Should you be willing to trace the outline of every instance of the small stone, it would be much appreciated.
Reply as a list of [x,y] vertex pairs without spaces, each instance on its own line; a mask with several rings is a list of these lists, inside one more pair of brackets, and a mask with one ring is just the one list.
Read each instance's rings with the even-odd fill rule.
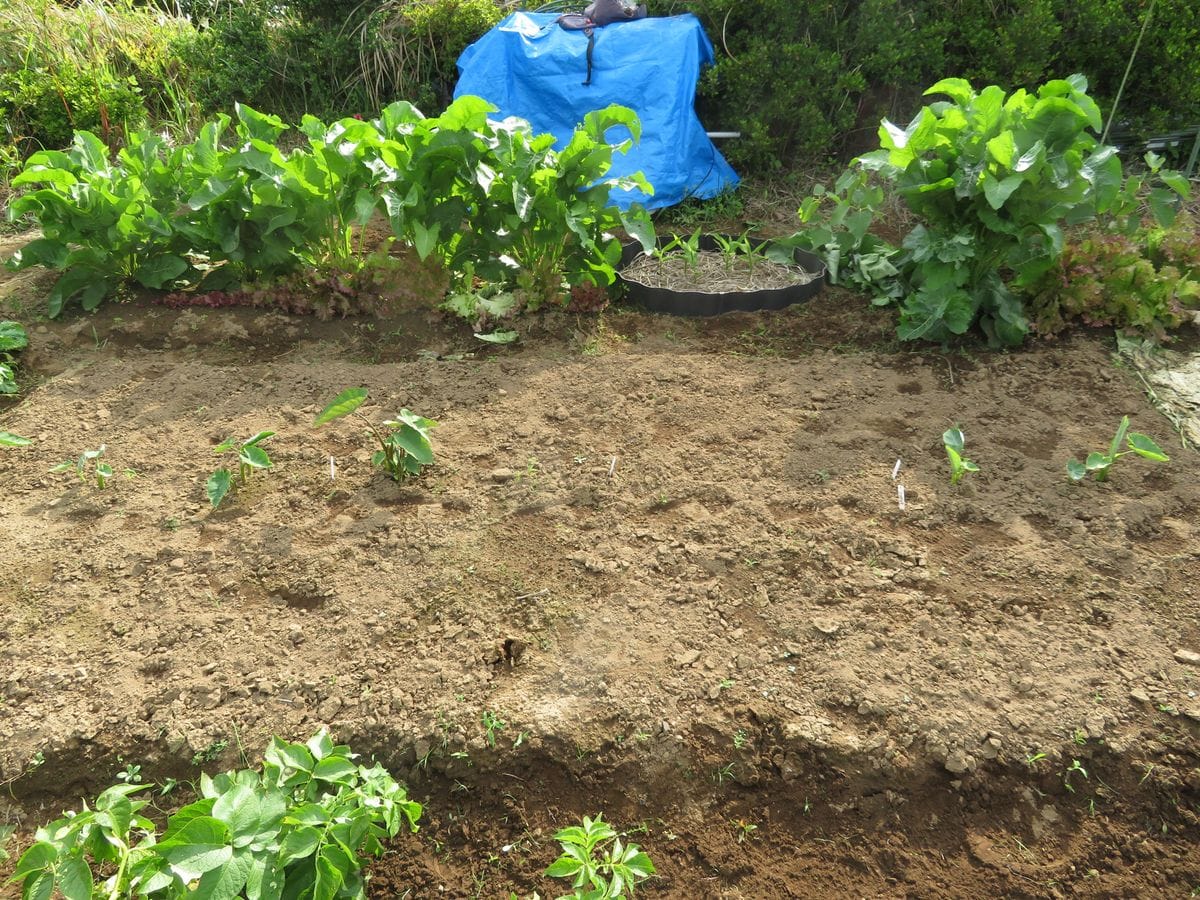
[[533,432],[533,428],[527,424],[521,424],[516,427],[515,432],[516,435],[521,438],[528,438],[532,436]]
[[336,716],[341,709],[343,704],[342,700],[336,697],[329,697],[319,705],[317,712],[318,716],[322,721],[329,722]]
[[675,658],[676,663],[681,667],[689,666],[694,664],[700,659],[701,651],[697,650],[690,650],[679,654]]
[[956,750],[949,753],[944,764],[946,770],[953,774],[963,774],[974,768],[975,763],[973,758],[960,750]]
[[551,418],[556,421],[563,422],[569,418],[569,413],[565,406],[559,405],[551,415]]
[[836,635],[840,628],[840,624],[834,621],[827,619],[814,619],[812,622],[813,628],[820,633],[829,636]]
[[489,475],[490,480],[496,483],[505,483],[511,481],[515,476],[515,471],[507,468],[498,468],[491,471]]
[[1103,716],[1094,711],[1085,718],[1085,729],[1089,738],[1095,740],[1103,738],[1105,733],[1105,725]]
[[1137,688],[1130,691],[1129,695],[1131,699],[1139,703],[1145,704],[1149,704],[1151,700],[1148,694],[1144,690]]
[[305,639],[302,628],[298,625],[293,624],[288,631],[288,640],[294,645],[298,645],[304,641]]
[[175,558],[170,561],[169,566],[171,570],[180,571],[185,568],[186,564],[185,560],[182,558]]
[[1200,653],[1185,649],[1177,649],[1174,654],[1176,661],[1182,664],[1194,666],[1200,666]]
[[201,672],[206,675],[209,675],[215,672],[218,666],[217,662],[210,662],[201,667]]

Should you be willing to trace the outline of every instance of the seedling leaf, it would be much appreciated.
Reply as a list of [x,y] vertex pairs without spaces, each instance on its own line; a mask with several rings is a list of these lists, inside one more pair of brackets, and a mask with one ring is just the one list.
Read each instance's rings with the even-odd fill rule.
[[27,446],[31,444],[32,440],[10,432],[0,431],[0,446],[15,447]]
[[229,491],[232,478],[231,471],[224,469],[220,469],[211,474],[206,483],[206,492],[211,504],[214,509],[218,507]]
[[342,392],[317,416],[313,423],[313,427],[317,427],[335,419],[340,418],[358,409],[368,396],[368,388],[351,388]]
[[1088,470],[1084,464],[1073,458],[1068,461],[1066,466],[1069,477],[1075,481],[1081,481],[1086,477]]
[[1132,451],[1145,458],[1161,462],[1169,461],[1169,458],[1151,438],[1141,433],[1132,432],[1128,434],[1127,445]]

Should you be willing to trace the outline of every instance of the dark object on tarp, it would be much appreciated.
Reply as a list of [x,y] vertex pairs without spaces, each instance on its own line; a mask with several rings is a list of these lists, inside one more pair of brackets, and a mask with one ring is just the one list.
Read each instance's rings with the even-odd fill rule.
[[[559,148],[564,146],[586,114],[614,103],[634,108],[643,124],[642,140],[628,154],[615,156],[611,177],[642,171],[656,191],[652,198],[639,191],[613,191],[612,200],[624,209],[637,201],[652,209],[670,206],[690,197],[710,198],[737,185],[739,178],[711,142],[694,111],[694,99],[701,68],[713,61],[713,49],[699,22],[692,14],[617,22],[596,30],[592,84],[583,88],[580,83],[586,68],[587,43],[580,34],[559,27],[554,13],[514,13],[465,50],[458,62],[460,77],[454,96],[478,95],[499,108],[495,118],[515,116],[528,120],[537,132],[552,132]],[[627,135],[612,131],[608,138],[614,142]]]
[[594,60],[595,29],[616,22],[646,18],[647,12],[645,4],[634,6],[626,6],[619,0],[596,0],[585,9],[583,13],[569,13],[560,15],[556,22],[564,29],[570,31],[582,31],[588,41],[586,55],[586,76],[581,86],[591,86]]
[[[816,296],[822,289],[827,274],[823,259],[808,251],[796,248],[793,255],[794,262],[815,277],[811,281],[778,288],[753,291],[709,292],[654,287],[623,278],[619,273],[643,253],[642,246],[634,241],[624,246],[618,270],[618,278],[626,286],[628,299],[650,311],[688,317],[703,317],[738,311],[778,310]],[[700,249],[710,251],[719,249],[719,243],[710,235],[701,235]]]

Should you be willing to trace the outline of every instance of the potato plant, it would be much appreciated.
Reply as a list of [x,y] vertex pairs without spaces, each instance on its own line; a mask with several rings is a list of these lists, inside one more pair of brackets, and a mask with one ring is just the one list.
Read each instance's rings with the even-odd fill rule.
[[573,900],[617,900],[634,894],[638,885],[655,874],[655,868],[648,855],[635,844],[625,844],[610,825],[598,814],[594,820],[585,815],[581,824],[562,829],[554,835],[562,850],[561,856],[547,868],[545,875],[570,880],[574,892],[564,896]]
[[22,900],[48,900],[56,891],[67,900],[141,898],[148,900],[232,900],[239,897],[249,900],[346,900],[366,897],[362,870],[368,858],[383,853],[383,841],[405,829],[415,832],[422,809],[381,766],[363,767],[346,745],[335,745],[323,730],[302,744],[273,738],[265,753],[261,770],[246,769],[198,779],[200,798],[171,815],[163,831],[142,812],[150,802],[143,797],[151,785],[120,783],[102,792],[93,803],[37,830],[34,844],[18,859],[12,879],[21,884]]

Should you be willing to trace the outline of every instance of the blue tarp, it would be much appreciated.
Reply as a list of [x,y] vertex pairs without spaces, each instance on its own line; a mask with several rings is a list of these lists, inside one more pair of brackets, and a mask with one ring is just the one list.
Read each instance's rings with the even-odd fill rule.
[[640,191],[613,193],[613,201],[626,208],[633,202],[642,202],[649,208],[669,207],[689,197],[708,198],[737,185],[739,178],[717,150],[694,112],[694,99],[701,68],[713,62],[713,48],[697,18],[690,14],[614,23],[595,29],[592,83],[586,87],[588,37],[581,31],[567,31],[556,24],[556,13],[515,13],[510,15],[462,53],[458,61],[460,77],[454,96],[478,95],[498,107],[497,119],[515,115],[529,121],[537,133],[552,132],[562,147],[586,114],[614,103],[634,108],[642,122],[642,139],[627,155],[614,157],[612,177],[642,171],[656,192],[649,199]]

